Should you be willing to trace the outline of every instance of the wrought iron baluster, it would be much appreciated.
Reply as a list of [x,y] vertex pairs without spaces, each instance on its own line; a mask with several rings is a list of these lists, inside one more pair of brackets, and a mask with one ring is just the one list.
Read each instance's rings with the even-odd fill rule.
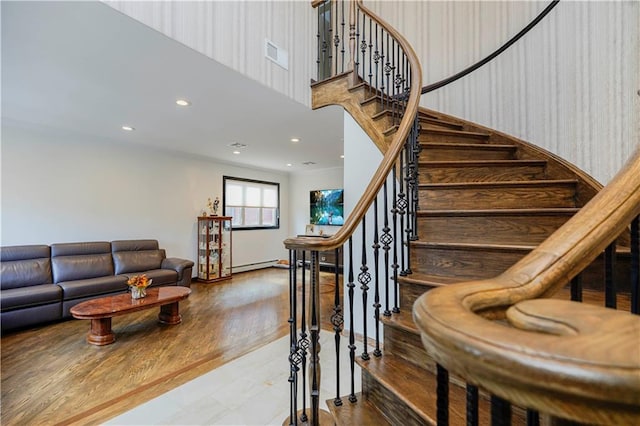
[[361,77],[363,81],[366,81],[366,50],[367,46],[366,37],[366,16],[363,12],[362,17],[362,39],[360,43],[360,49],[362,56],[362,66]]
[[368,352],[367,314],[367,304],[369,285],[371,281],[371,275],[368,271],[367,260],[366,235],[366,216],[364,216],[362,220],[362,263],[360,268],[360,272],[358,276],[358,282],[360,283],[362,292],[363,320],[363,352],[361,355],[361,359],[366,360],[370,359]]
[[321,25],[320,21],[322,16],[321,7],[318,7],[317,10],[317,61],[316,59],[317,67],[317,78],[320,82],[323,78],[321,71],[321,61],[320,57],[321,53],[321,35],[320,33]]
[[331,322],[333,326],[334,332],[336,363],[336,397],[334,400],[334,405],[338,406],[342,406],[342,400],[340,396],[340,336],[344,325],[343,310],[341,305],[340,292],[340,281],[339,260],[341,252],[341,248],[336,248],[334,252],[335,259],[334,270],[334,280],[335,284],[334,295],[334,303],[333,314],[331,317]]
[[380,348],[380,309],[381,305],[380,303],[379,280],[379,254],[380,246],[379,242],[378,219],[378,194],[374,200],[374,229],[373,246],[372,244],[374,259],[374,301],[373,308],[374,306],[375,334],[375,347],[373,354],[378,357],[382,355]]
[[479,422],[478,395],[479,394],[477,386],[466,384],[466,422],[467,426],[478,426]]
[[375,27],[375,49],[374,53],[373,58],[375,65],[375,80],[374,78],[375,83],[374,87],[376,95],[378,97],[379,81],[379,67],[380,55],[378,43],[378,25],[376,22]]
[[[397,237],[397,231],[398,223],[397,219],[398,215],[397,196],[397,188],[399,184],[397,177],[397,172],[396,170],[398,166],[394,166],[392,170],[393,196],[392,218],[393,228],[393,240],[394,244],[393,249],[393,263],[392,267],[393,271],[394,295],[394,306],[392,310],[393,313],[400,313],[399,302],[399,294],[398,271],[399,267],[398,260],[398,247],[399,243]],[[400,161],[402,157],[400,156]]]
[[538,411],[527,409],[526,412],[526,425],[529,426],[539,426],[540,424],[539,414]]
[[571,281],[571,300],[573,301],[582,302],[582,275],[578,273]]
[[301,328],[300,337],[298,343],[298,348],[300,355],[302,370],[302,407],[300,417],[300,421],[305,424],[308,420],[306,409],[306,391],[307,387],[306,376],[306,368],[307,354],[309,347],[309,341],[307,331],[306,304],[306,290],[307,286],[306,279],[306,251],[302,250],[301,290]]
[[[380,64],[381,68],[380,77],[380,95],[382,110],[386,110],[385,79],[385,72],[386,68],[385,61],[385,33],[383,27],[380,30],[380,46],[381,50],[380,57]],[[388,43],[388,35],[387,37],[387,45]]]
[[296,262],[296,254],[294,250],[289,250],[289,291],[290,315],[288,321],[290,325],[290,351],[288,359],[290,364],[290,375],[288,381],[290,384],[290,406],[289,425],[297,425],[297,388],[298,386],[297,379],[299,368],[299,355],[297,341],[297,274],[295,262]]
[[385,309],[383,315],[386,316],[391,316],[390,305],[390,293],[389,268],[390,270],[389,256],[390,246],[393,241],[390,233],[389,220],[388,191],[388,178],[384,183],[383,191],[384,209],[384,225],[381,240],[383,244],[384,258],[385,284]]
[[340,0],[341,8],[342,21],[341,24],[341,72],[345,72],[345,41],[344,43],[345,37],[345,15],[344,6],[345,0]]
[[614,274],[615,269],[616,243],[614,240],[605,250],[605,305],[606,307],[615,309],[617,305],[616,296],[616,286]]
[[354,323],[354,291],[355,285],[354,281],[353,258],[353,244],[352,237],[349,237],[349,263],[348,282],[347,286],[348,290],[349,314],[349,339],[350,361],[350,370],[351,392],[349,396],[349,401],[354,403],[358,400],[355,394],[355,352],[356,348],[355,344]]
[[397,208],[398,206],[398,213],[400,217],[400,269],[399,273],[402,277],[406,275],[405,260],[405,215],[408,204],[407,197],[405,191],[407,187],[407,168],[409,161],[409,154],[408,141],[405,141],[403,151],[400,157],[400,177],[399,181],[400,187],[400,191],[398,195]]
[[311,381],[310,398],[310,417],[309,421],[313,425],[319,424],[319,400],[321,375],[319,354],[321,349],[319,341],[320,327],[319,284],[319,252],[314,249],[311,253],[311,263],[310,280],[311,284],[310,295],[310,324],[309,328],[311,341],[310,366],[310,377]]
[[[322,42],[321,46],[322,50],[322,80],[331,76],[325,75],[326,66],[327,62],[327,53],[328,43],[326,38],[327,36],[327,26],[326,13],[326,9],[327,1],[318,9],[322,9],[322,25],[323,29],[322,34]],[[329,71],[331,70],[330,61],[329,63]],[[329,48],[329,55],[331,53]]]
[[373,83],[372,79],[373,75],[372,69],[373,59],[373,50],[372,21],[373,20],[369,19],[369,45],[368,43],[369,51],[369,56],[368,60],[369,64],[369,75],[368,73],[369,81],[369,92],[372,93],[373,87]]
[[449,374],[447,370],[437,363],[437,385],[436,393],[437,395],[436,408],[437,426],[447,426],[449,419]]
[[492,394],[491,399],[491,426],[509,426],[511,423],[511,404],[507,401]]
[[631,312],[635,314],[640,314],[640,231],[639,229],[640,215],[632,220],[631,225],[630,244],[631,262]]
[[385,104],[382,106],[386,109],[389,109],[391,105],[389,104],[390,100],[390,94],[391,90],[390,81],[390,77],[392,70],[390,61],[390,57],[392,57],[391,51],[393,50],[389,49],[390,41],[390,37],[388,33],[386,34],[387,56],[384,70],[386,81],[386,90],[384,91],[385,99]]

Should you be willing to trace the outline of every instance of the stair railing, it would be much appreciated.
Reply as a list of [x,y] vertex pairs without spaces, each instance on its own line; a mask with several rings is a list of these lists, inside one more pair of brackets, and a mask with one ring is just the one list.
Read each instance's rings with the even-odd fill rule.
[[[350,73],[351,87],[361,86],[368,95],[368,102],[379,102],[382,114],[389,114],[392,126],[381,143],[387,147],[382,160],[366,189],[338,232],[330,237],[303,237],[286,239],[284,243],[290,254],[290,352],[290,415],[286,422],[292,426],[301,423],[320,424],[323,414],[320,409],[319,392],[321,379],[319,334],[320,328],[320,271],[319,252],[336,250],[336,259],[340,248],[347,256],[345,264],[348,269],[348,289],[350,380],[349,400],[354,403],[357,399],[354,385],[356,349],[355,288],[358,282],[362,291],[362,359],[369,359],[367,318],[374,312],[374,356],[381,356],[378,319],[380,314],[391,315],[391,311],[399,312],[397,280],[398,275],[411,273],[408,241],[415,238],[417,195],[417,161],[419,152],[417,115],[422,79],[422,73],[418,58],[410,45],[396,30],[365,7],[361,1],[334,0],[315,1],[311,4],[318,10],[317,59],[319,82]],[[335,357],[339,361],[341,336],[345,319],[339,294],[340,278],[336,272],[333,314],[331,320],[335,334]],[[363,248],[359,274],[355,273],[354,246]],[[339,368],[334,405],[341,405]],[[373,249],[373,265],[369,264],[368,248]],[[354,241],[354,232],[361,229],[360,242]],[[305,388],[308,373],[309,407]],[[303,267],[300,275],[296,269],[301,259]],[[309,280],[305,277],[307,259],[309,264]],[[340,269],[337,260],[334,271]]]
[[[570,220],[527,256],[496,278],[452,285],[431,290],[420,297],[414,306],[414,319],[420,330],[425,347],[442,369],[462,377],[475,392],[476,408],[478,387],[492,393],[492,423],[509,422],[511,414],[510,402],[528,408],[528,424],[538,424],[538,412],[551,416],[553,424],[563,424],[566,420],[591,424],[640,424],[640,284],[640,153],[639,149],[612,182],[608,185]],[[577,302],[581,300],[580,286],[575,277],[606,249],[606,308]],[[630,232],[630,313],[615,309],[616,298],[612,262],[616,239],[623,238]],[[571,301],[546,299],[571,281]],[[438,396],[438,424],[447,424],[445,419],[440,423],[440,395]],[[446,408],[446,391],[442,397]]]

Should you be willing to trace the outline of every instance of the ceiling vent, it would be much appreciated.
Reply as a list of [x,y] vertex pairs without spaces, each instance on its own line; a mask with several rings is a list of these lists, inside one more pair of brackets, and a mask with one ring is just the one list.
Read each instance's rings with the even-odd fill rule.
[[265,38],[265,54],[266,58],[272,61],[280,66],[286,70],[288,70],[288,52],[280,48],[275,44],[269,40]]

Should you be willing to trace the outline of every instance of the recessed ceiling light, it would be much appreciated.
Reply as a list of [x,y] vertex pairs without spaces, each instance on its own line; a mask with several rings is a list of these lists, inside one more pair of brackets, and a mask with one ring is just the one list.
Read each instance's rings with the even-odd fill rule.
[[339,156],[341,157],[339,158],[344,159],[344,154]]
[[301,140],[298,138],[291,138],[290,141],[296,143],[294,142],[298,142]]
[[236,148],[244,148],[248,146],[246,144],[241,143],[235,142],[228,145],[228,146]]
[[287,163],[286,165],[287,167],[291,167],[293,165],[291,163]]
[[135,129],[134,127],[126,125],[121,126],[122,130],[129,131],[134,131]]
[[187,100],[183,99],[178,99],[177,101],[176,99],[176,104],[180,106],[190,106],[191,104],[191,102]]
[[307,161],[302,163],[304,165],[315,165],[316,163],[312,161]]
[[233,154],[237,155],[240,154],[240,151],[236,151],[238,150],[234,151],[233,150]]

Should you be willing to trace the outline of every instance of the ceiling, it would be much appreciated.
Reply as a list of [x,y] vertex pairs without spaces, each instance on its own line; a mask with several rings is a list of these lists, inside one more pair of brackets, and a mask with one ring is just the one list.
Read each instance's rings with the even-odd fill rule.
[[[219,161],[278,171],[293,172],[342,166],[342,108],[330,107],[315,111],[278,93],[183,45],[101,3],[93,2],[1,2],[2,27],[2,127],[15,124],[63,130],[99,140],[143,145],[170,151],[211,158]],[[174,103],[179,98],[188,99],[193,105],[181,108]],[[233,155],[232,143],[246,144]],[[126,132],[120,128],[124,125],[135,127],[134,131]],[[290,142],[293,137],[301,138],[299,143]],[[317,164],[302,165],[309,160]]]

